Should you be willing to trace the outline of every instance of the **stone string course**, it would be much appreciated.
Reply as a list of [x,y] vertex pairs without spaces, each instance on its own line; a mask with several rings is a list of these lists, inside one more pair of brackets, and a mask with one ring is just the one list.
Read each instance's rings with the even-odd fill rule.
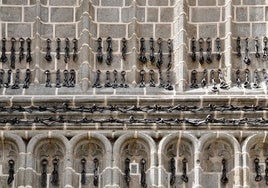
[[[32,188],[41,187],[42,159],[48,159],[47,176],[47,187],[55,187],[76,188],[93,187],[94,169],[93,159],[98,158],[99,188],[126,188],[125,175],[125,159],[130,158],[130,188],[141,188],[141,158],[146,160],[145,170],[147,187],[163,188],[188,187],[202,188],[239,187],[266,187],[265,174],[268,142],[267,137],[267,85],[262,70],[267,68],[268,59],[263,58],[263,38],[268,35],[268,0],[262,0],[0,0],[0,39],[7,38],[6,44],[8,63],[0,62],[0,68],[5,71],[4,82],[7,78],[7,72],[10,68],[11,38],[15,36],[16,62],[11,77],[11,86],[14,82],[16,69],[20,70],[20,89],[0,87],[0,187],[9,187]],[[158,88],[160,75],[157,66],[149,61],[145,64],[139,61],[141,36],[145,38],[146,58],[150,55],[150,37],[154,38],[155,58],[158,58],[157,38],[162,37],[163,57],[162,74],[164,83],[167,84],[168,40],[172,40],[172,65],[170,71],[171,84],[175,88],[170,91],[163,88]],[[56,72],[59,68],[61,72],[61,79],[65,78],[62,71],[74,69],[76,74],[76,84],[74,88],[55,88]],[[130,88],[104,88],[106,71],[110,71],[112,83],[114,70],[118,70],[118,80],[121,84],[120,72],[126,70],[126,82]],[[19,37],[32,38],[31,47],[33,60],[30,64],[24,60],[19,64]],[[222,72],[229,89],[221,89],[217,92],[212,92],[211,70],[216,71],[217,88],[219,85],[218,68]],[[258,72],[260,88],[245,89],[243,85],[246,67],[250,71],[249,78],[252,87],[254,80],[254,70]],[[53,166],[52,162],[55,158],[59,160],[59,186],[55,186],[50,183]],[[112,37],[113,59],[110,66],[106,64],[107,52],[106,37]],[[8,162],[12,158],[15,162],[15,176],[11,186],[7,185],[9,170]],[[176,123],[172,125],[162,121],[173,119],[206,121],[202,124]],[[111,109],[91,113],[84,111],[71,111],[68,107],[75,109],[80,108],[88,109],[95,105]],[[64,63],[65,37],[70,38],[70,61]],[[22,88],[27,68],[31,70],[32,76],[29,90]],[[204,38],[204,65],[199,64],[199,38]],[[103,63],[97,62],[98,37],[102,37]],[[206,63],[208,36],[212,42],[212,64]],[[51,39],[51,48],[52,62],[47,62],[45,58],[47,38]],[[246,65],[243,61],[245,56],[246,38],[249,38],[249,56],[252,64]],[[82,158],[86,159],[86,185],[81,184]],[[197,61],[192,61],[191,41],[194,36],[197,41],[196,46]],[[72,58],[74,37],[78,40],[78,60],[74,62]],[[190,88],[192,70],[197,70],[197,81],[199,88]],[[175,158],[175,185],[169,185],[172,178],[170,164],[171,158]],[[51,71],[52,88],[45,88],[45,70]],[[187,159],[186,171],[189,179],[188,183],[182,182],[183,158]],[[221,51],[221,60],[216,60],[216,37],[220,37]],[[127,40],[126,60],[121,59],[122,37]],[[225,186],[221,182],[224,158],[226,162],[226,175],[229,181]],[[200,84],[204,69],[208,70],[207,87],[201,88]],[[139,88],[140,70],[145,70],[146,87]],[[95,120],[82,124],[62,121],[61,117],[72,121],[83,118]],[[156,87],[149,87],[149,70],[154,70]],[[100,81],[102,88],[93,88],[98,70],[102,71]],[[241,70],[242,88],[236,87],[236,70]],[[259,38],[259,50],[261,58],[255,58],[255,37]],[[184,110],[162,111],[159,107],[169,108],[178,106],[188,108]],[[61,39],[60,59],[56,59],[57,38]],[[237,57],[237,36],[241,37],[241,57]],[[142,110],[119,111],[117,107],[141,108]],[[49,125],[34,121],[27,124],[28,120],[47,119]],[[259,159],[260,171],[256,172],[254,160]],[[129,120],[124,123],[110,122],[102,122],[106,120]],[[257,172],[263,177],[261,181],[255,182]],[[139,124],[130,122],[131,117],[140,120]],[[56,112],[47,111],[43,108],[54,109],[60,107]],[[146,119],[156,119],[160,121],[147,123]],[[22,109],[39,108],[29,112]],[[52,123],[50,118],[60,120],[56,123]],[[226,119],[236,123],[224,123]],[[220,120],[217,124],[212,119]],[[26,53],[26,43],[24,47]]]

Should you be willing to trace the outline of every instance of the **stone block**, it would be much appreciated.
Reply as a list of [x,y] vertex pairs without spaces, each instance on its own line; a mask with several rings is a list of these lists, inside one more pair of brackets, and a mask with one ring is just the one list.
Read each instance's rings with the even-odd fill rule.
[[233,5],[241,5],[241,0],[232,0]]
[[121,0],[102,0],[101,3],[102,6],[123,6],[123,1]]
[[220,17],[220,8],[217,8],[213,7],[213,8],[209,7],[211,8],[192,8],[192,14],[191,21],[194,22],[219,22],[221,18]]
[[265,5],[265,0],[243,0],[243,4],[246,5]]
[[25,24],[27,23],[19,24],[13,23],[9,23],[8,26],[8,37],[17,37],[15,38],[23,37],[27,37],[31,36],[31,24]]
[[237,7],[236,10],[236,21],[247,21],[248,19],[248,8],[246,7]]
[[[47,5],[47,1],[49,0],[40,0],[41,4],[46,5]],[[30,5],[36,4],[36,0],[30,0]]]
[[55,37],[63,38],[68,37],[72,37],[76,36],[76,29],[75,24],[58,24],[58,26],[57,24],[55,28],[56,32],[55,30],[56,35]]
[[138,9],[137,7],[136,13],[136,17],[138,22],[145,22],[145,8],[143,8],[139,7]]
[[73,22],[74,16],[73,12],[73,8],[64,8],[60,7],[62,8],[51,8],[51,22]]
[[46,7],[41,7],[40,19],[45,22],[48,22],[48,15],[49,17],[48,12],[48,8]]
[[137,24],[136,31],[136,32],[138,36],[148,38],[153,36],[154,34],[154,28],[153,24],[139,24],[138,26]]
[[241,37],[246,37],[250,36],[250,23],[236,23],[234,24],[233,25],[233,36],[236,37],[240,36]]
[[198,0],[198,6],[216,6],[216,2],[218,1],[215,0],[204,0],[206,1],[202,0]]
[[264,8],[262,7],[250,7],[249,12],[249,20],[252,21],[264,21]]
[[135,9],[134,11],[133,7],[129,7],[125,8],[122,8],[121,11],[121,16],[122,22],[130,22],[135,16]]
[[106,37],[111,36],[113,38],[118,38],[122,39],[121,38],[126,36],[126,26],[122,24],[100,24],[99,28],[99,32],[101,37]]
[[0,20],[3,21],[18,22],[22,20],[21,16],[22,10],[20,7],[0,7]]
[[168,1],[167,0],[163,1],[165,0],[148,0],[148,5],[151,6],[168,6]]
[[98,22],[119,22],[119,9],[117,8],[98,8],[97,11],[97,18]]
[[147,8],[147,22],[158,22],[158,8]]
[[173,8],[160,8],[160,21],[163,22],[172,22],[173,20]]
[[50,5],[55,6],[64,6],[62,5],[67,6],[71,6],[76,5],[76,2],[78,1],[74,0],[50,0],[49,3]]
[[155,34],[156,38],[160,38],[158,37],[162,38],[167,39],[171,37],[171,25],[169,24],[156,24],[155,29]]
[[24,10],[24,21],[27,22],[34,22],[35,20],[35,15],[34,17],[35,13],[35,8],[36,10],[35,6],[31,6],[33,7],[25,7]]
[[206,38],[210,37],[211,38],[216,38],[217,36],[217,24],[200,24],[199,27],[199,37]]
[[26,5],[27,4],[27,0],[2,0],[2,4],[13,5]]
[[252,26],[252,36],[254,37],[258,36],[259,37],[265,36],[266,34],[266,30],[267,26],[266,23],[253,23]]

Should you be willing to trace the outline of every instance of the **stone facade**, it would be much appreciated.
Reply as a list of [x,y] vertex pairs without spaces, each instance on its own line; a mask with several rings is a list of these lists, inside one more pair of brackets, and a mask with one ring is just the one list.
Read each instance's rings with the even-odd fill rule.
[[[0,188],[15,187],[65,187],[74,188],[97,187],[102,188],[123,187],[157,187],[161,188],[190,187],[200,188],[241,187],[265,187],[268,183],[267,127],[268,123],[267,92],[268,77],[266,71],[268,59],[264,40],[268,33],[268,0],[0,0],[0,32],[1,36],[0,89]],[[24,38],[23,49],[24,57],[19,63],[21,46],[20,37]],[[102,52],[102,63],[98,58],[100,54],[99,48]],[[126,38],[126,49],[121,39]],[[12,67],[12,60],[15,56],[15,67]],[[256,56],[256,43],[260,56]],[[12,48],[12,37],[16,39]],[[68,37],[70,46],[65,43]],[[112,39],[109,46],[108,36]],[[32,60],[27,61],[30,53]],[[240,48],[237,42],[240,36]],[[144,38],[144,47],[140,40]],[[31,39],[30,46],[26,39]],[[77,47],[73,39],[77,39]],[[27,78],[29,71],[32,75]],[[245,63],[248,58],[250,63]],[[65,81],[68,87],[64,87]]]

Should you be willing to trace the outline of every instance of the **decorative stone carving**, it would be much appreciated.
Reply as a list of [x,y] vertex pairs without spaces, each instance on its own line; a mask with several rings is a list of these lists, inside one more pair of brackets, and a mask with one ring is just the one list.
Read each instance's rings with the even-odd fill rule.
[[201,165],[204,171],[209,172],[221,172],[222,164],[222,159],[225,159],[227,162],[229,167],[233,166],[232,162],[233,156],[233,151],[230,145],[227,143],[223,141],[216,140],[216,141],[206,144],[204,148],[203,149],[203,153],[200,155],[202,156]]

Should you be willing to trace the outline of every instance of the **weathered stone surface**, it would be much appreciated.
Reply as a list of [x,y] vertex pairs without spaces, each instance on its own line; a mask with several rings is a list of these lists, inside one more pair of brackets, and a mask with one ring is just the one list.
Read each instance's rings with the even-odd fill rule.
[[121,38],[125,36],[126,34],[126,26],[122,24],[100,24],[99,30],[100,32],[100,36],[106,37],[111,36],[113,38]]
[[119,20],[119,9],[117,8],[99,8],[97,11],[97,18],[98,22],[118,22]]
[[62,37],[60,38],[69,37],[74,38],[72,37],[76,36],[76,34],[75,25],[73,24],[61,24],[63,25],[57,24],[59,25],[56,25],[55,31],[56,37]]
[[[192,13],[191,18],[192,22],[218,22],[220,19],[220,9],[218,8],[214,8],[215,7],[211,8],[192,8]],[[209,11],[209,15],[208,13]]]
[[248,19],[248,8],[246,7],[237,7],[236,10],[236,21],[247,21]]
[[74,15],[73,14],[73,8],[51,8],[51,22],[73,22]]
[[27,37],[31,36],[31,24],[24,24],[26,23],[22,24],[10,23],[8,25],[8,36],[11,37]]
[[22,9],[18,7],[0,7],[0,20],[3,21],[18,22],[22,20],[21,17],[21,15]]
[[264,21],[264,8],[262,7],[251,7],[249,10],[249,17],[250,21]]

